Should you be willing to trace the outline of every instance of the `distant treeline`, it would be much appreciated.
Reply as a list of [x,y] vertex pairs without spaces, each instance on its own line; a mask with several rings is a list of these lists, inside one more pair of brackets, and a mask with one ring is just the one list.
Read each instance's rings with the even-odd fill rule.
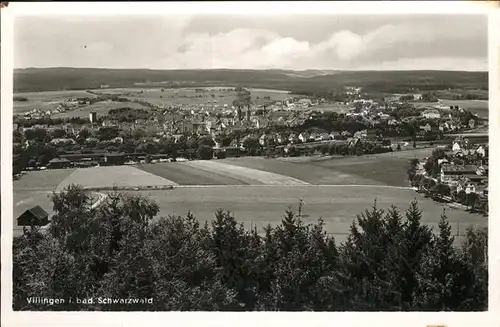
[[13,101],[20,102],[25,102],[29,100],[25,97],[19,96],[14,96],[13,99]]
[[418,90],[423,91],[430,90],[472,88],[487,90],[488,86],[488,72],[421,71],[347,71],[318,76],[313,74],[297,76],[293,71],[269,70],[163,70],[129,69],[125,70],[109,69],[64,68],[28,68],[14,71],[14,92],[25,92],[59,90],[70,90],[99,88],[102,84],[111,87],[135,87],[139,83],[162,83],[160,87],[195,87],[199,86],[244,85],[248,87],[296,90],[303,92],[327,92],[334,88],[349,85],[363,87],[364,91],[399,93]]

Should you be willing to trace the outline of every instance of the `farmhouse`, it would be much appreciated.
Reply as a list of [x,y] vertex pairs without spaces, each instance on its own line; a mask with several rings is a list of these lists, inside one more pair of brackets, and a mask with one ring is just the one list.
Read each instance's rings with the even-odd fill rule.
[[441,181],[445,183],[458,179],[463,177],[472,176],[472,175],[477,176],[478,167],[474,165],[468,165],[460,166],[456,165],[444,164],[441,169]]
[[49,223],[48,214],[44,209],[39,206],[36,206],[27,210],[17,218],[17,226],[44,226]]

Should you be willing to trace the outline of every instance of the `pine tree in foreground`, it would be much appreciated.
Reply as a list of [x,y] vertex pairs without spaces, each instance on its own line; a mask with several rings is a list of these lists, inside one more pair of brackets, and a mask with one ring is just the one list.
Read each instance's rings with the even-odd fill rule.
[[[47,233],[41,233],[37,228],[27,229],[23,235],[13,240],[14,310],[122,310],[157,311],[178,310],[231,311],[254,310],[279,311],[306,311],[485,310],[487,306],[487,230],[468,229],[462,248],[453,247],[454,240],[445,213],[441,218],[435,235],[428,226],[422,224],[422,213],[414,200],[403,216],[394,206],[385,211],[375,205],[354,219],[347,240],[339,245],[326,233],[323,220],[307,225],[291,210],[287,211],[280,224],[266,227],[261,237],[256,228],[246,231],[231,213],[218,210],[213,221],[202,226],[192,214],[154,219],[159,209],[157,204],[141,196],[131,197],[116,193],[109,195],[105,204],[93,210],[88,203],[88,195],[80,188],[73,186],[54,196],[55,216]],[[152,298],[153,303],[117,304],[102,303],[43,306],[25,302],[30,294],[53,298]]]

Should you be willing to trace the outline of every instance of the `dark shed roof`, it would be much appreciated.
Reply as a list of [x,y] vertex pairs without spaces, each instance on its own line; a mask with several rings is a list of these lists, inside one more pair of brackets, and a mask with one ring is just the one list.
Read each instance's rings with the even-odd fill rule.
[[39,206],[36,206],[32,208],[27,210],[17,218],[18,224],[18,226],[37,225],[46,225],[48,222],[48,214],[44,209]]
[[37,206],[34,207],[25,211],[26,212],[30,212],[35,216],[38,218],[44,218],[48,216],[48,214],[44,209],[37,205]]

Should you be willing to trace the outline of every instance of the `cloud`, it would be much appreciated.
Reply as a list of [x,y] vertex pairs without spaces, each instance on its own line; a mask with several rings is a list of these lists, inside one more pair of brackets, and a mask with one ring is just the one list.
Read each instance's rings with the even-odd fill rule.
[[[335,25],[330,33],[324,33],[329,29],[324,27],[320,38],[315,31],[293,35],[282,29],[272,28],[264,23],[262,28],[251,27],[218,29],[217,33],[210,29],[200,30],[191,28],[193,18],[186,16],[157,16],[128,19],[118,18],[94,19],[90,25],[88,19],[75,20],[66,18],[37,20],[21,24],[16,37],[16,66],[54,66],[177,69],[214,68],[265,69],[273,68],[290,69],[340,69],[351,70],[366,67],[373,69],[411,69],[416,66],[431,69],[444,69],[466,67],[472,69],[487,69],[484,63],[487,56],[486,24],[464,24],[461,20],[448,17],[437,19],[431,24],[421,19],[389,19],[373,28],[357,29],[353,27]],[[288,24],[296,30],[296,25],[292,19]],[[363,16],[359,16],[357,27],[361,25]],[[82,45],[88,45],[83,52]],[[232,26],[239,25],[236,20]]]
[[[348,30],[343,30],[332,33],[326,40],[315,44],[290,37],[284,37],[274,32],[257,29],[235,29],[228,32],[211,35],[207,33],[197,33],[188,35],[181,46],[182,50],[158,64],[174,68],[176,62],[181,61],[194,68],[285,68],[306,69],[310,68],[355,69],[359,67],[375,67],[377,63],[387,69],[391,69],[391,63],[403,69],[405,65],[423,67],[430,60],[434,60],[433,69],[440,69],[436,65],[441,64],[447,69],[451,67],[460,68],[456,63],[462,60],[457,53],[446,53],[447,49],[440,49],[438,45],[443,40],[451,40],[458,44],[475,35],[468,28],[463,31],[452,31],[448,28],[436,30],[429,26],[412,26],[412,24],[403,24],[395,25],[387,24],[365,34],[358,34]],[[477,62],[477,69],[483,69],[484,65],[478,59],[468,58],[466,66],[472,69]],[[396,50],[400,58],[391,58],[390,53]],[[421,59],[412,57],[413,51],[418,51]],[[449,64],[451,57],[453,64]]]

